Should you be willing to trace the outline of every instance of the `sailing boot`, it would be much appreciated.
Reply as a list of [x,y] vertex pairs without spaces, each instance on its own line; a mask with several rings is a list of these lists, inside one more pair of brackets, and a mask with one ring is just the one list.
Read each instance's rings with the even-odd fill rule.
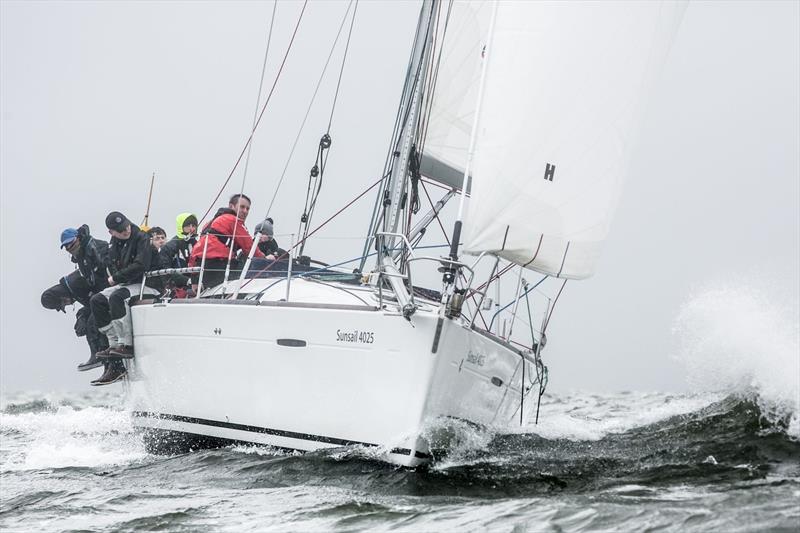
[[105,352],[107,350],[101,350],[100,352],[91,355],[88,361],[82,363],[77,366],[78,371],[87,371],[104,365],[103,361],[97,356],[101,353]]
[[110,351],[120,344],[118,335],[119,329],[117,325],[113,321],[105,326],[99,327],[98,331],[107,337],[109,347],[96,353],[95,356],[101,359],[107,359],[110,355]]
[[117,347],[111,348],[109,352],[108,359],[131,359],[134,357],[134,353],[133,346],[123,345],[118,345]]
[[110,354],[114,357],[122,359],[129,359],[134,357],[133,344],[133,340],[132,321],[130,315],[130,311],[126,315],[119,319],[113,320],[112,323],[118,332],[119,336],[119,345],[110,350]]
[[96,380],[89,383],[93,386],[101,386],[111,384],[121,380],[127,375],[127,371],[123,363],[117,360],[118,361],[110,361],[107,365],[105,370],[102,376]]

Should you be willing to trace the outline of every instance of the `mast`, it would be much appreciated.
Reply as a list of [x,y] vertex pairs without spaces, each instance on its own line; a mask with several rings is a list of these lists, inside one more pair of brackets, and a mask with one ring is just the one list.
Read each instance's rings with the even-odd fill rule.
[[[387,185],[380,193],[378,201],[382,203],[382,209],[378,211],[383,224],[374,224],[375,232],[397,233],[406,205],[405,199],[407,188],[410,156],[420,115],[428,63],[433,35],[434,15],[440,0],[424,0],[422,7],[398,116],[399,130],[392,144],[390,153],[391,171]],[[389,274],[387,277],[406,317],[413,313],[413,304],[393,258],[394,248],[401,244],[395,236],[375,237],[378,247],[376,268],[382,272]]]
[[[497,0],[493,0],[492,13],[486,43],[483,52],[483,58],[476,106],[470,136],[468,155],[460,191],[460,198],[457,216],[454,226],[449,257],[453,261],[458,261],[458,250],[463,221],[463,214],[466,195],[469,185],[472,162],[475,150],[475,145],[485,82],[488,59],[495,23],[497,11]],[[454,285],[456,269],[453,265],[444,269],[443,282],[447,285]]]

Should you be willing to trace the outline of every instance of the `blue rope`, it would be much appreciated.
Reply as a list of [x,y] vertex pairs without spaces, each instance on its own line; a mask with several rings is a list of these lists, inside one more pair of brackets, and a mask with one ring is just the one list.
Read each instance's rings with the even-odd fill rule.
[[516,301],[524,296],[528,296],[526,295],[533,290],[550,276],[544,276],[541,280],[531,287],[527,289],[524,293],[514,300],[513,300],[506,305],[500,309],[493,315],[488,328],[490,332],[491,331],[494,320],[500,313],[512,305]]
[[[298,278],[306,276],[332,268],[342,266],[352,262],[359,261],[363,258],[365,259],[378,254],[376,251],[365,256],[361,256],[342,262],[313,270],[302,272],[292,274],[291,278]],[[419,246],[415,248],[415,250],[420,249],[449,248],[449,245],[445,244],[441,245],[437,245]],[[285,277],[281,277],[272,284],[255,294],[259,296],[277,284],[286,279]],[[340,275],[343,273],[334,273],[334,275]]]

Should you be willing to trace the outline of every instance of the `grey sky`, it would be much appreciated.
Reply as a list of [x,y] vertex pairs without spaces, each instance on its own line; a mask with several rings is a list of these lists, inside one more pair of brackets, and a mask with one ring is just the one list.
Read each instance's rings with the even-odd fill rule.
[[[2,217],[0,311],[0,377],[3,390],[84,388],[90,377],[73,370],[89,354],[85,342],[72,334],[73,318],[40,308],[38,295],[71,269],[66,254],[57,248],[62,228],[88,223],[97,237],[108,238],[102,221],[109,210],[119,209],[138,222],[143,216],[150,173],[157,172],[151,222],[174,234],[174,215],[187,210],[203,215],[239,154],[253,115],[271,3],[147,3],[1,2],[2,69],[0,73]],[[719,2],[690,4],[642,127],[641,140],[598,274],[590,280],[568,284],[552,323],[547,357],[554,389],[684,389],[682,367],[670,357],[675,348],[670,329],[680,306],[698,286],[721,280],[760,287],[795,316],[799,299],[800,219],[800,3],[790,2]],[[417,2],[361,2],[332,131],[333,143],[318,223],[380,176],[418,11]],[[285,69],[256,138],[245,190],[255,198],[250,227],[265,211],[347,4],[311,1]],[[326,128],[340,55],[337,51],[272,212],[279,233],[295,232],[318,139]],[[265,83],[273,79],[301,4],[281,3]],[[356,236],[365,233],[371,194],[323,233],[326,237]],[[360,241],[324,239],[308,246],[315,256],[340,261],[360,254]],[[237,173],[225,194],[239,191],[242,173]]]

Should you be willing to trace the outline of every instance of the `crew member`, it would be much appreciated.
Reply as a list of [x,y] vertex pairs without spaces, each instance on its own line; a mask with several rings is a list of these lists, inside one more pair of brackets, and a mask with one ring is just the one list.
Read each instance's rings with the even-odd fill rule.
[[259,234],[259,242],[258,247],[267,258],[281,260],[288,258],[287,252],[279,247],[274,237],[274,223],[273,219],[268,217],[262,222],[255,226],[255,232]]
[[127,305],[127,301],[132,295],[142,293],[150,295],[157,294],[156,290],[146,285],[142,287],[145,272],[150,269],[154,251],[148,235],[133,224],[122,213],[114,211],[107,216],[105,223],[112,237],[109,246],[109,269],[112,275],[108,277],[109,287],[91,298],[91,307],[98,329],[108,337],[109,348],[98,353],[98,357],[108,361],[105,372],[93,385],[106,385],[122,379],[127,372],[121,360],[134,357],[132,323]]
[[[177,234],[165,244],[159,251],[158,258],[159,268],[163,269],[170,268],[184,268],[188,266],[188,261],[193,247],[197,241],[197,228],[198,224],[197,217],[191,213],[180,213],[176,219],[176,226]],[[171,293],[172,298],[185,298],[191,294],[191,281],[189,276],[173,273],[167,277],[167,287]]]
[[86,336],[90,351],[89,360],[78,365],[78,371],[89,370],[104,365],[94,354],[108,347],[106,337],[98,331],[90,307],[90,298],[107,287],[108,242],[91,237],[88,225],[82,225],[79,229],[67,228],[60,235],[61,248],[66,250],[70,255],[71,261],[77,265],[77,270],[61,278],[58,284],[45,290],[41,297],[41,303],[45,308],[65,312],[65,307],[77,301],[83,306],[76,313],[75,333],[79,336]]
[[160,262],[161,268],[184,268],[188,266],[188,262],[192,249],[197,241],[197,233],[198,221],[196,216],[191,213],[180,213],[176,219],[176,235],[171,239],[159,250]]
[[166,233],[164,229],[156,226],[151,228],[146,231],[150,239],[152,245],[153,245],[157,252],[163,247],[166,242]]
[[[190,266],[204,266],[198,290],[214,287],[225,281],[225,273],[229,258],[231,258],[230,274],[231,278],[238,277],[241,273],[241,266],[235,259],[237,250],[242,250],[244,254],[248,254],[253,244],[252,238],[244,225],[245,220],[249,212],[251,203],[250,198],[243,194],[236,194],[231,197],[227,208],[220,208],[209,223],[203,228],[201,235],[190,256]],[[256,248],[255,257],[265,257],[262,251]]]

